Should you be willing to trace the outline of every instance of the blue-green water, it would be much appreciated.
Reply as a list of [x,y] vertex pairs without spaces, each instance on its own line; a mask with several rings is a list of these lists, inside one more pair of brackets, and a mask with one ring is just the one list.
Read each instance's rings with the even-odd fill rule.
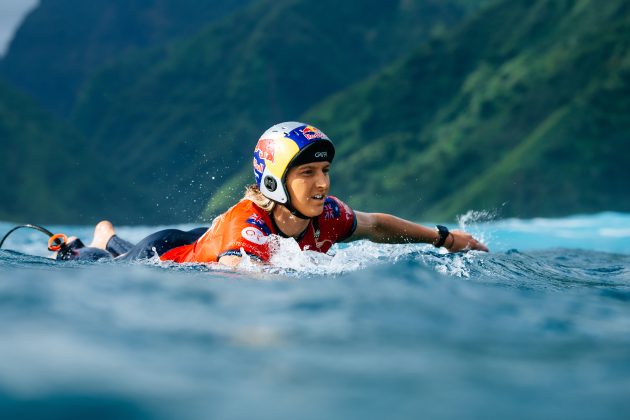
[[[299,252],[286,242],[273,268],[245,267],[238,273],[205,266],[170,266],[151,261],[137,264],[57,262],[47,259],[43,234],[22,229],[10,238],[0,252],[0,413],[3,418],[104,418],[328,419],[509,418],[625,419],[630,411],[630,214],[608,213],[559,219],[511,220],[472,224],[465,227],[484,239],[494,252],[445,255],[423,245],[379,245],[363,242],[336,247],[334,257]],[[135,241],[159,227],[122,227],[120,235]],[[90,241],[90,228],[61,226],[52,230],[76,234]],[[0,235],[12,225],[0,222]]]

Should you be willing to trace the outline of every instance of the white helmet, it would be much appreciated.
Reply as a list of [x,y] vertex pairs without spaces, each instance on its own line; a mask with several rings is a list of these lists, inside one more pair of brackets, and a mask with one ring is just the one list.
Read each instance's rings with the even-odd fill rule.
[[254,150],[253,167],[257,185],[264,196],[276,202],[283,204],[293,211],[290,201],[290,197],[285,184],[287,172],[292,167],[311,162],[332,162],[335,154],[335,149],[333,144],[323,132],[313,126],[299,122],[284,122],[271,127],[262,134]]

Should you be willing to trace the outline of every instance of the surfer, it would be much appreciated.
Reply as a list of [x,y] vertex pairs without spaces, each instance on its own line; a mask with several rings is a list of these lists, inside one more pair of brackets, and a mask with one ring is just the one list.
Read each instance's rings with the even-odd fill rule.
[[226,212],[215,219],[210,228],[199,228],[186,232],[174,229],[163,230],[150,235],[134,245],[118,237],[111,223],[105,220],[96,226],[94,240],[89,248],[82,245],[81,240],[69,241],[67,247],[73,247],[72,252],[60,253],[63,259],[83,259],[82,255],[129,259],[147,258],[156,254],[164,261],[201,263],[216,262],[229,266],[236,266],[245,256],[260,262],[268,262],[278,245],[277,237],[293,238],[303,250],[327,252],[334,243],[364,239],[380,243],[428,243],[438,247],[444,247],[451,252],[474,250],[488,251],[487,247],[466,232],[449,229],[440,225],[433,229],[387,214],[355,211],[338,198],[329,195],[331,166],[335,153],[335,148],[331,140],[315,126],[297,122],[286,122],[273,126],[263,133],[255,146],[253,164],[256,183],[248,187],[243,198]]

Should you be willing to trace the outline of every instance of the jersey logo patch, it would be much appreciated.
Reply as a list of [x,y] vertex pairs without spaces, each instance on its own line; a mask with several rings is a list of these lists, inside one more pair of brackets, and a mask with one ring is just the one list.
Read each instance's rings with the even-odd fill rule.
[[309,140],[322,139],[326,138],[326,136],[318,129],[314,127],[310,126],[307,126],[302,129],[302,133],[305,138]]
[[321,250],[321,248],[328,244],[328,248],[332,247],[333,243],[331,240],[325,239],[321,241],[315,240],[315,243],[318,250]]
[[249,227],[245,227],[241,232],[242,237],[246,240],[255,244],[262,245],[266,243],[268,238],[263,232],[256,228],[251,226]]
[[337,203],[337,202],[332,199],[327,199],[324,206],[324,212],[323,212],[325,221],[326,220],[330,220],[337,219],[340,217],[341,213],[340,209]]
[[265,222],[263,218],[259,215],[254,213],[246,220],[246,223],[250,224],[255,226],[261,230],[267,235],[271,235],[272,233],[270,229]]
[[255,149],[254,154],[258,154],[258,158],[271,162],[275,162],[275,141],[272,139],[260,139],[257,144]]

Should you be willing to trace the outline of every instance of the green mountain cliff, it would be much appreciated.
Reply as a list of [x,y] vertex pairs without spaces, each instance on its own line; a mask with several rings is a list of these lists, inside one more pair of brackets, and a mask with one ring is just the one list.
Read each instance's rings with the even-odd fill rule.
[[[606,210],[630,211],[630,197],[626,183],[630,170],[625,162],[630,154],[630,19],[628,2],[566,1],[505,1],[488,8],[458,30],[428,42],[409,57],[389,67],[379,75],[338,94],[309,110],[301,118],[319,125],[339,146],[333,170],[333,192],[359,209],[391,212],[414,218],[446,219],[470,209],[494,210],[503,216],[555,215]],[[245,169],[211,199],[205,214],[209,216],[221,210],[231,198],[238,196],[249,171]]]
[[246,4],[250,0],[130,0],[41,0],[38,5],[25,20],[14,37],[7,54],[0,63],[0,74],[13,85],[36,98],[42,105],[57,115],[67,117],[72,111],[77,93],[83,82],[102,66],[112,62],[124,55],[143,48],[159,45],[178,37],[189,35],[210,21],[218,19]]
[[294,119],[314,104],[365,77],[415,48],[436,31],[442,31],[460,21],[469,9],[454,1],[427,1],[383,2],[379,0],[340,3],[332,0],[266,0],[260,1],[182,41],[138,55],[117,63],[94,78],[80,98],[73,121],[93,143],[95,149],[112,153],[107,166],[128,180],[145,186],[145,190],[138,196],[128,198],[138,203],[135,213],[155,222],[170,220],[195,220],[202,210],[207,199],[223,181],[249,159],[252,146],[264,128],[280,120]]
[[45,223],[65,221],[87,222],[92,220],[90,216],[98,213],[100,206],[99,188],[90,188],[98,184],[98,179],[90,180],[82,175],[86,170],[85,159],[87,155],[85,148],[85,142],[75,130],[57,121],[33,101],[0,82],[0,174],[0,219],[21,222],[40,222]]
[[[249,166],[253,146],[261,131],[282,120],[304,120],[318,125],[337,143],[332,192],[360,210],[390,212],[415,219],[445,220],[471,209],[497,210],[503,216],[559,215],[606,210],[630,211],[630,197],[627,193],[630,101],[630,4],[621,0],[449,1],[425,0],[333,2],[329,0],[264,0],[206,4],[213,12],[185,22],[198,3],[185,1],[177,12],[174,1],[156,0],[124,5],[120,2],[90,2],[67,12],[68,0],[58,10],[45,0],[22,27],[0,69],[5,72],[11,59],[32,85],[53,86],[44,97],[58,99],[64,114],[74,109],[68,123],[61,123],[41,108],[52,104],[32,91],[39,105],[16,90],[25,88],[10,77],[11,87],[0,85],[0,145],[4,149],[2,175],[7,181],[0,189],[0,219],[21,221],[90,222],[109,217],[118,223],[160,223],[189,222],[217,214],[241,196],[245,185],[253,180]],[[56,19],[77,19],[64,32],[42,39]],[[139,33],[111,32],[136,21]]]

